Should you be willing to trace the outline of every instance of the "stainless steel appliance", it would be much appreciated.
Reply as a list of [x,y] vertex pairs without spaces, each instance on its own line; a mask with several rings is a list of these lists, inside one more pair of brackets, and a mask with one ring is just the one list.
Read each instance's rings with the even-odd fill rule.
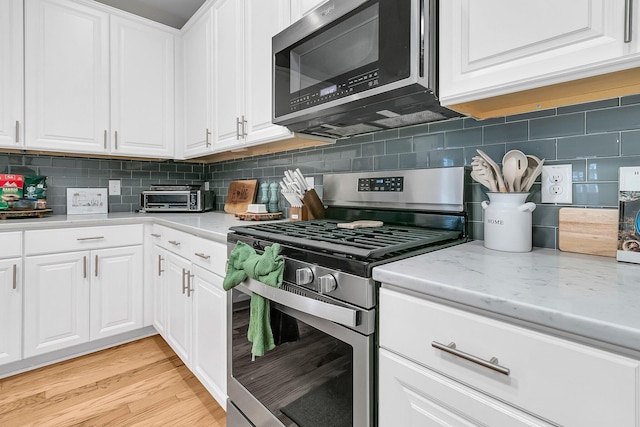
[[[240,240],[260,252],[277,241],[285,261],[284,284],[277,289],[250,279],[234,288],[230,300],[228,346],[229,368],[227,420],[229,426],[287,426],[291,425],[376,426],[375,403],[377,284],[372,278],[373,267],[459,243],[465,240],[466,220],[463,199],[464,168],[453,168],[325,175],[323,179],[324,202],[328,205],[324,220],[256,224],[231,228],[227,239],[229,253]],[[254,292],[271,300],[271,325],[277,347],[252,361],[251,344],[246,340],[249,317],[249,296]],[[364,219],[384,221],[380,228],[342,229],[337,224]]]
[[214,192],[209,190],[203,190],[200,185],[171,185],[160,184],[151,186],[150,190],[143,191],[140,196],[140,201],[141,211],[146,212],[205,212],[213,209],[214,205]]
[[437,0],[330,0],[280,33],[273,37],[273,122],[288,127],[293,131],[334,138],[456,117],[461,114],[440,106],[437,97]]

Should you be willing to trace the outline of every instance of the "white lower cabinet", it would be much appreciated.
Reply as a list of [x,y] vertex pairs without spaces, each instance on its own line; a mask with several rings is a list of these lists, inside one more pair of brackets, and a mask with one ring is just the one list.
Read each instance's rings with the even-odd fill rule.
[[226,342],[226,313],[227,295],[222,286],[223,277],[194,265],[192,282],[193,292],[193,309],[192,313],[193,327],[192,359],[191,370],[218,402],[226,402],[227,361]]
[[167,314],[165,337],[167,341],[176,353],[183,361],[183,362],[189,366],[191,350],[191,308],[192,302],[190,284],[190,276],[191,262],[186,259],[167,251],[164,272],[164,287],[166,294],[167,306],[166,304]]
[[226,408],[227,393],[226,389],[227,361],[226,323],[227,295],[222,286],[226,256],[226,245],[163,226],[154,226],[152,234],[155,260],[153,285],[154,293],[154,326],[176,353],[222,407]]
[[[555,425],[589,427],[593,426],[640,427],[640,360],[635,359],[455,308],[384,287],[380,291],[380,416],[382,421],[390,420],[389,410],[401,416],[411,413],[410,423],[380,423],[381,427],[389,425],[481,425],[502,426],[525,425]],[[449,423],[420,424],[428,418],[457,419]],[[508,369],[497,373],[500,366]],[[471,362],[467,355],[475,357]]]
[[22,292],[23,287],[21,278],[22,274],[22,257],[19,257],[0,260],[0,365],[21,359],[22,317]]
[[143,328],[143,225],[123,225],[104,227],[55,228],[45,230],[27,230],[24,234],[25,247],[24,302],[24,332],[23,351],[26,358]]
[[25,257],[25,292],[24,356],[29,357],[137,329],[142,327],[142,259],[142,246],[33,256]]

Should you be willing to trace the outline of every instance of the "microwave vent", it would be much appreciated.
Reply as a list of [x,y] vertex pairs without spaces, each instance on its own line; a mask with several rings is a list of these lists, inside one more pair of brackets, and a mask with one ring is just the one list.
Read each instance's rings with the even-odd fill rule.
[[385,128],[374,126],[370,124],[364,123],[359,124],[349,125],[348,126],[338,127],[334,126],[330,128],[326,128],[322,131],[325,133],[333,136],[344,137],[357,134],[368,133],[378,131]]
[[392,128],[412,125],[447,119],[446,117],[436,112],[428,111],[419,112],[393,117],[389,117],[372,122],[374,123],[387,128]]

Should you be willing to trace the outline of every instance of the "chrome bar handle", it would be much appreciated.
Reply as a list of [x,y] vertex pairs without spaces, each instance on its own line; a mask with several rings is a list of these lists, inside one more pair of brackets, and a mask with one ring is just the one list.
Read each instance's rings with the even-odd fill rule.
[[210,256],[203,253],[195,253],[195,255],[206,260],[210,259]]
[[77,241],[81,241],[96,240],[104,239],[104,236],[93,236],[95,237],[91,237],[77,238]]
[[499,362],[497,358],[493,357],[488,361],[457,349],[454,341],[446,345],[432,340],[431,346],[437,349],[461,358],[490,369],[507,376],[510,374],[510,369],[502,366],[498,364]]
[[173,240],[167,242],[175,246],[179,246],[180,244],[180,242]]
[[115,150],[119,149],[118,148],[118,132],[117,129],[114,133],[115,145]]
[[186,269],[183,268],[182,271],[182,294],[185,294],[186,286],[185,276],[188,274],[186,270]]
[[153,233],[151,233],[151,236],[154,237],[158,238],[161,237],[161,234]]
[[16,290],[17,288],[17,264],[13,264],[13,290]]
[[164,270],[162,268],[162,263],[163,259],[161,255],[158,255],[158,276],[161,276],[162,272],[164,272]]
[[20,122],[18,121],[16,121],[16,127],[15,132],[16,130],[15,142],[18,143],[20,142],[19,129],[20,131]]
[[244,115],[242,115],[242,137],[245,138],[246,138],[247,134],[246,132],[246,128],[247,120],[246,120]]
[[98,277],[99,272],[98,269],[98,256],[96,253],[95,258],[95,277]]
[[633,0],[625,0],[625,12],[624,35],[624,42],[629,44],[632,40],[632,34],[633,12]]
[[191,286],[192,282],[192,278],[195,276],[189,271],[187,273],[187,289],[186,287],[187,293],[187,297],[190,297],[193,290]]
[[239,140],[240,138],[240,133],[239,129],[240,123],[240,118],[238,117],[236,117],[236,140]]
[[104,135],[103,137],[104,143],[103,143],[105,151],[107,148],[107,130],[104,130]]
[[207,127],[205,137],[206,148],[207,147],[211,146],[210,137],[211,133],[209,129]]
[[87,279],[87,258],[85,255],[83,258],[83,278]]

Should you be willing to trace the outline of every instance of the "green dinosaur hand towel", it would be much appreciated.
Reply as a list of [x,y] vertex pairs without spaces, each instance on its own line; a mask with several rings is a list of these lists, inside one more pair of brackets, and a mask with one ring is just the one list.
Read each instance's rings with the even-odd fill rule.
[[[229,257],[227,272],[223,284],[224,290],[229,290],[249,277],[273,287],[280,287],[282,284],[284,268],[284,261],[279,254],[280,246],[276,243],[265,249],[262,255],[257,255],[254,249],[242,242],[238,242]],[[252,352],[253,356],[262,356],[268,351],[275,347],[273,336],[270,324],[270,307],[269,300],[255,293],[251,297],[250,312],[250,322],[247,336],[249,341],[253,343]]]

